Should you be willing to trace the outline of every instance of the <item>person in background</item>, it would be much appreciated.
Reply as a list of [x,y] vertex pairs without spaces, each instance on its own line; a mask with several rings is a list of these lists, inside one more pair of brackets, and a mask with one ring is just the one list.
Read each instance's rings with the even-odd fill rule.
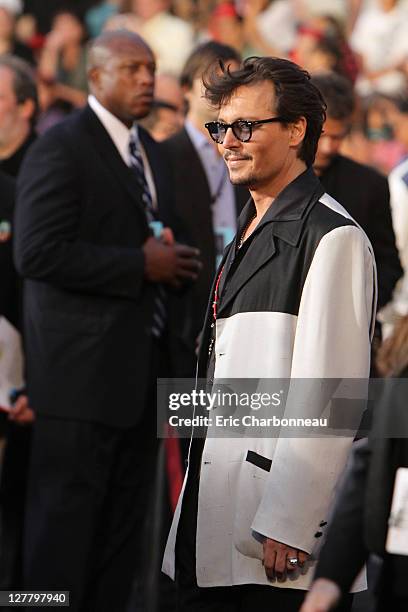
[[200,277],[190,291],[191,311],[184,319],[185,340],[190,354],[186,371],[179,376],[193,376],[196,362],[195,350],[197,338],[201,330],[210,289],[214,275],[226,246],[233,238],[237,225],[237,218],[249,196],[248,190],[240,186],[233,186],[230,181],[224,161],[205,128],[205,123],[217,118],[218,110],[210,106],[204,95],[202,76],[209,67],[220,62],[225,66],[238,67],[241,60],[240,56],[234,48],[211,41],[198,46],[189,57],[183,69],[180,79],[188,109],[185,124],[182,130],[164,143],[164,150],[167,152],[175,186],[175,203],[177,211],[193,244],[200,250],[203,266]]
[[98,36],[104,29],[104,27],[108,19],[117,14],[119,7],[120,0],[101,0],[94,6],[93,6],[86,12],[84,20],[89,34],[91,38]]
[[345,77],[354,85],[358,72],[358,66],[356,58],[347,43],[342,28],[336,19],[330,16],[321,16],[317,18],[311,19],[300,25],[295,45],[291,54],[291,58],[310,72],[333,71]]
[[19,180],[14,248],[16,267],[24,280],[24,320],[28,392],[35,411],[26,512],[26,529],[24,541],[24,583],[26,589],[70,589],[70,606],[73,611],[124,612],[137,565],[141,572],[140,546],[156,460],[156,377],[167,374],[167,288],[179,287],[187,280],[194,280],[200,268],[196,249],[175,243],[170,227],[172,220],[172,184],[158,144],[135,122],[150,112],[154,92],[155,62],[151,49],[138,35],[125,31],[103,33],[89,48],[88,71],[91,94],[87,106],[45,133],[26,156]]
[[[388,329],[392,329],[397,321],[408,314],[408,157],[405,158],[392,170],[388,177],[391,197],[391,207],[393,222],[397,245],[404,273],[395,289],[392,301],[382,315],[382,319]],[[408,99],[407,95],[387,100],[386,119],[394,134],[397,141],[404,145],[408,153]]]
[[328,612],[334,610],[342,595],[348,592],[353,581],[371,554],[381,559],[380,571],[375,587],[375,612],[405,612],[408,608],[408,550],[405,543],[405,552],[400,545],[398,552],[386,545],[390,526],[400,527],[398,535],[402,545],[405,539],[405,514],[407,510],[406,499],[401,499],[397,506],[401,514],[398,520],[398,512],[391,512],[396,475],[399,468],[408,469],[408,429],[407,424],[406,385],[408,373],[408,316],[404,316],[398,322],[391,337],[385,341],[378,354],[377,369],[384,377],[394,377],[385,383],[383,392],[374,406],[373,427],[368,438],[356,443],[351,463],[337,496],[332,518],[316,570],[315,579],[299,612]]
[[177,78],[171,75],[161,74],[156,78],[155,97],[152,110],[146,119],[142,120],[141,125],[147,129],[154,139],[159,142],[166,140],[181,130],[184,124],[185,108],[183,93],[181,87]]
[[[12,259],[12,241],[14,230],[14,202],[15,180],[18,176],[23,160],[36,137],[34,130],[38,107],[36,84],[32,67],[19,58],[11,56],[0,57],[0,184],[1,192],[0,215],[0,225],[6,230],[0,233],[0,273],[1,283],[0,314],[6,317],[18,330],[22,331],[21,310],[21,287]],[[0,490],[0,589],[9,590],[21,588],[22,580],[22,544],[28,465],[31,440],[31,425],[35,416],[29,405],[27,394],[23,392],[19,396],[13,409],[8,415],[2,414],[1,420],[6,442],[1,473]]]
[[243,19],[243,28],[246,46],[245,51],[247,55],[257,54],[272,55],[283,57],[288,57],[296,41],[297,12],[294,0],[275,0],[270,3],[266,0],[242,0],[239,7],[240,13]]
[[47,34],[38,64],[39,78],[45,82],[56,86],[58,90],[58,98],[66,101],[76,107],[82,107],[86,102],[87,83],[86,70],[86,50],[84,46],[85,31],[82,23],[73,11],[64,9],[54,16],[51,31]]
[[364,97],[376,92],[384,94],[393,95],[403,91],[407,84],[407,78],[402,69],[408,57],[408,39],[406,34],[408,26],[408,11],[405,3],[400,0],[376,0],[362,9],[355,24],[350,40],[351,47],[361,58],[361,75],[357,82],[357,92]]
[[28,150],[36,137],[34,129],[38,108],[37,88],[32,68],[24,61],[13,56],[0,57],[0,170],[13,177],[17,177],[23,160]]
[[[0,436],[5,444],[1,465],[0,492],[0,590],[21,590],[22,580],[22,543],[24,527],[24,518],[28,465],[31,437],[31,425],[35,416],[29,405],[28,398],[23,389],[19,389],[12,409],[8,412],[0,410]],[[17,330],[22,331],[21,310],[21,284],[13,262],[12,251],[13,225],[15,194],[15,180],[0,171],[0,276],[1,280],[0,303],[0,318],[5,317]]]
[[38,32],[43,35],[48,33],[52,26],[52,22],[56,13],[67,8],[75,10],[75,12],[82,21],[87,11],[94,5],[96,0],[52,0],[52,2],[48,2],[43,0],[24,0],[24,12],[34,16],[38,25]]
[[323,73],[312,76],[312,81],[321,92],[327,105],[327,114],[313,167],[325,189],[331,196],[339,200],[356,221],[361,225],[371,242],[375,253],[378,277],[378,309],[383,308],[392,298],[393,290],[402,273],[392,222],[387,179],[373,169],[340,154],[342,142],[350,129],[354,107],[354,94],[350,82],[335,73]]
[[242,24],[234,3],[226,1],[222,1],[217,4],[209,16],[208,29],[208,33],[211,39],[219,43],[230,46],[240,53],[243,51],[244,42]]
[[17,56],[33,65],[34,63],[34,56],[32,50],[25,44],[17,39],[15,34],[16,18],[22,11],[23,5],[21,0],[0,0],[0,55],[8,54]]
[[163,72],[179,76],[185,61],[194,46],[194,29],[190,24],[170,13],[171,0],[124,0],[122,4],[122,12],[134,12],[142,20],[140,33],[152,49],[157,60],[158,72]]
[[128,12],[129,13],[122,13],[116,14],[112,16],[108,19],[104,25],[103,31],[111,31],[123,29],[139,34],[142,29],[142,21],[136,14]]

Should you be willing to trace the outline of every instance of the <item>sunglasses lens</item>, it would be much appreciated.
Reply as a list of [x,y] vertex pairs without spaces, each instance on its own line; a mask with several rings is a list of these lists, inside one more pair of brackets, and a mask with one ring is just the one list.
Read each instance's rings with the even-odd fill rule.
[[218,143],[222,143],[225,136],[225,128],[220,123],[216,122],[211,122],[207,124],[207,128],[211,137],[214,141]]
[[249,124],[245,121],[238,121],[234,123],[233,122],[232,127],[233,131],[236,138],[243,142],[246,142],[250,140],[251,136],[251,128]]

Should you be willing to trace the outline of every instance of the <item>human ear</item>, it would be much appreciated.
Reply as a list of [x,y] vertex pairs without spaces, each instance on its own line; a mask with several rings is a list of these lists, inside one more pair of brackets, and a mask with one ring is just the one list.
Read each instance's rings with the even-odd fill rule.
[[290,144],[295,147],[301,144],[305,137],[307,126],[307,121],[305,117],[300,117],[298,120],[290,124]]

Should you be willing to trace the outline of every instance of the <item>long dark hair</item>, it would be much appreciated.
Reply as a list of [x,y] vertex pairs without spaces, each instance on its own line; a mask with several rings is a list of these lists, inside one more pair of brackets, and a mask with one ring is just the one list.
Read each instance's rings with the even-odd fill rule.
[[286,123],[296,122],[300,117],[305,117],[307,124],[306,133],[299,152],[299,156],[309,167],[313,164],[319,139],[325,119],[326,105],[319,91],[312,83],[308,72],[302,69],[296,64],[286,59],[270,57],[250,57],[243,62],[239,70],[233,71],[224,66],[213,68],[204,75],[203,80],[206,90],[206,96],[212,105],[219,107],[230,99],[234,91],[241,86],[251,86],[264,81],[272,82],[275,91],[276,105],[275,111],[278,115],[283,117]]

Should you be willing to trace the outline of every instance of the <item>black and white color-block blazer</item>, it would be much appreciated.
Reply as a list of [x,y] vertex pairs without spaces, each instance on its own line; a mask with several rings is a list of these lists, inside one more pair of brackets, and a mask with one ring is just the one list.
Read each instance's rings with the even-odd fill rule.
[[[215,361],[214,378],[365,379],[369,376],[371,340],[375,316],[376,296],[376,273],[372,248],[365,234],[340,204],[327,195],[312,170],[308,169],[284,189],[275,200],[249,239],[241,262],[236,265],[236,239],[225,254],[219,290],[220,300],[216,319]],[[336,483],[345,465],[353,438],[220,438],[207,435],[201,460],[197,523],[196,566],[198,584],[203,587],[245,584],[268,584],[262,564],[263,550],[257,533],[311,553],[315,552],[318,538],[324,531]],[[169,537],[163,568],[170,576],[174,576],[174,549],[183,494],[182,492]],[[199,358],[199,376],[205,376],[212,318],[209,304]],[[313,563],[307,573],[273,586],[307,589],[313,575]],[[253,213],[255,205],[250,200],[239,217],[238,238]],[[316,416],[318,402],[314,392],[313,401],[304,395],[303,417]]]

